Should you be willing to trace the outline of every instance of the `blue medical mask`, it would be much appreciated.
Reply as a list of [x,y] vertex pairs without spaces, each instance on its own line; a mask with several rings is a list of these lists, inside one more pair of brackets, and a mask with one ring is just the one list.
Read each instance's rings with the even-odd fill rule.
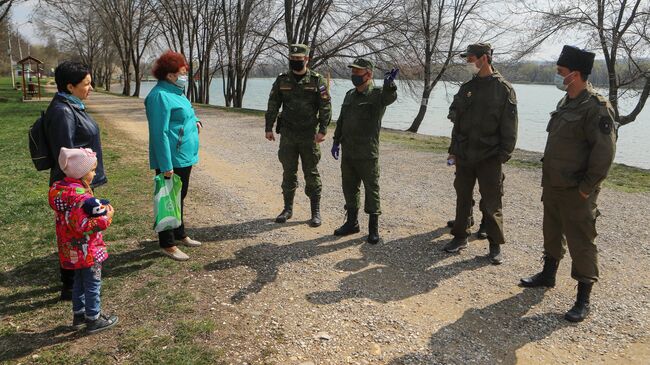
[[188,76],[186,75],[179,75],[178,78],[175,83],[179,88],[185,88],[188,82]]
[[555,74],[554,79],[555,86],[560,90],[565,91],[569,88],[567,87],[574,81],[572,81],[568,84],[564,84],[565,78],[572,74],[570,72],[570,74],[565,77],[564,77],[559,74]]

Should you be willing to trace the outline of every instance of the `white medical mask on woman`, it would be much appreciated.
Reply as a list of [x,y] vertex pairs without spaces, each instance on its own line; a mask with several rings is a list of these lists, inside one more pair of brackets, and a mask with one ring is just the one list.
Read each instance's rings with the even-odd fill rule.
[[188,76],[186,75],[179,75],[178,78],[175,83],[179,88],[185,88],[188,82]]

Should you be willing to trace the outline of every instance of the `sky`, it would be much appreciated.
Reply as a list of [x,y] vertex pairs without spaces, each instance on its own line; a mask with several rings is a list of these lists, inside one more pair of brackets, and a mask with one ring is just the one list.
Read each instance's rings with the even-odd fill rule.
[[[27,23],[30,19],[31,15],[38,4],[38,0],[26,0],[28,1],[18,3],[12,7],[12,24],[19,25],[23,24],[21,28],[21,34],[33,44],[44,44],[43,40],[39,39],[37,30],[35,25]],[[552,61],[556,60],[562,49],[564,43],[550,41],[546,41],[535,54],[528,58],[529,60],[542,61]],[[597,53],[597,58],[601,58]]]

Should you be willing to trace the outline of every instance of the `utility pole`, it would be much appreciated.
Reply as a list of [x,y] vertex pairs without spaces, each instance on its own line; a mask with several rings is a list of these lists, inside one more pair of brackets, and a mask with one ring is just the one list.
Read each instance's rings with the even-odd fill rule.
[[15,82],[15,77],[13,65],[13,61],[11,43],[11,31],[9,27],[9,24],[7,24],[7,28],[8,32],[7,34],[8,38],[8,53],[10,64],[10,69],[12,84],[12,88],[15,88],[16,83]]

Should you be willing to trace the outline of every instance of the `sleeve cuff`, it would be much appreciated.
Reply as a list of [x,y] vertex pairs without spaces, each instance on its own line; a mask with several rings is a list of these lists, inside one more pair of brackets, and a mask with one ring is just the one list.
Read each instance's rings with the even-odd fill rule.
[[593,187],[592,187],[585,182],[584,181],[580,183],[578,187],[579,191],[590,196],[593,191]]

